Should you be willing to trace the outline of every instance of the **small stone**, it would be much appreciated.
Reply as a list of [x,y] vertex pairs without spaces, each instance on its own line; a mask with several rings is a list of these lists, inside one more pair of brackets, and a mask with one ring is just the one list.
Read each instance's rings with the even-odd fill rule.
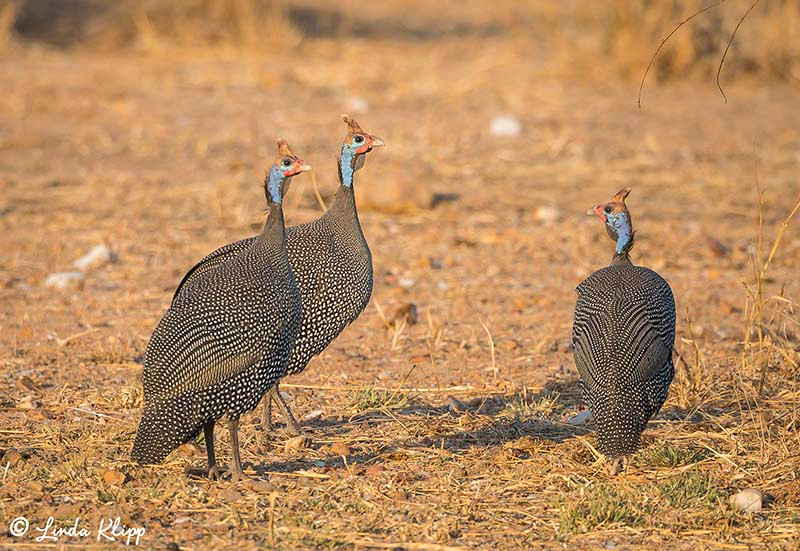
[[39,407],[40,403],[31,395],[27,395],[20,400],[17,404],[17,407],[21,409],[35,409]]
[[201,451],[197,445],[193,440],[192,442],[188,442],[178,447],[176,451],[179,454],[186,457],[191,457],[200,453]]
[[55,418],[55,414],[51,411],[47,409],[38,408],[36,409],[31,409],[27,414],[28,419],[42,420],[49,420]]
[[4,453],[2,461],[2,465],[8,464],[13,467],[19,464],[23,461],[23,457],[17,450],[13,449],[9,449]]
[[113,486],[117,486],[122,485],[125,481],[126,477],[124,473],[118,471],[113,469],[109,469],[101,472],[101,477],[106,484]]
[[591,418],[592,416],[591,410],[586,410],[582,412],[571,417],[566,422],[571,425],[577,426],[586,424]]
[[468,405],[452,396],[450,396],[448,400],[448,409],[450,413],[455,414],[461,414],[469,410],[469,406]]
[[17,406],[15,400],[8,395],[3,393],[0,393],[0,407],[13,407]]
[[345,457],[350,455],[350,450],[346,443],[339,441],[341,442],[335,442],[329,446],[329,453],[339,456],[345,456]]
[[515,117],[511,115],[503,115],[499,116],[495,116],[491,121],[489,131],[492,136],[512,137],[516,137],[520,135],[522,131],[522,126],[519,120]]
[[534,218],[538,221],[549,223],[553,223],[562,219],[563,215],[562,210],[555,206],[551,205],[540,205],[533,211]]
[[357,114],[364,114],[368,113],[370,109],[370,105],[367,99],[361,96],[351,96],[347,102],[347,111]]
[[235,502],[239,500],[243,497],[242,493],[231,487],[224,490],[219,494],[225,501],[230,502]]
[[74,267],[81,271],[86,271],[100,266],[112,260],[113,256],[109,247],[104,244],[99,244],[94,247],[87,253],[73,262]]
[[730,249],[724,244],[721,241],[710,235],[706,235],[705,240],[706,244],[715,257],[724,257],[730,255]]
[[317,409],[310,412],[303,417],[303,421],[307,421],[316,419],[322,417],[324,413],[322,409]]
[[301,435],[291,438],[285,442],[285,452],[290,453],[309,447],[310,443],[310,439],[306,436]]
[[47,287],[51,287],[57,289],[63,290],[72,288],[75,289],[82,287],[85,277],[82,272],[57,272],[49,275],[43,284]]
[[244,482],[245,487],[251,490],[261,493],[272,493],[275,489],[274,485],[271,482],[252,479],[246,479]]
[[44,487],[41,483],[34,481],[29,481],[26,485],[27,489],[34,493],[42,493],[44,489]]
[[394,322],[405,321],[410,325],[415,325],[418,321],[418,308],[416,304],[412,303],[407,303],[399,308],[395,313],[393,319]]
[[757,489],[747,488],[731,496],[730,500],[733,506],[739,510],[744,512],[748,512],[752,513],[761,511],[763,504],[763,500],[764,494]]
[[416,283],[416,279],[408,277],[401,277],[399,278],[398,279],[398,285],[403,288],[406,289],[410,288]]
[[175,517],[172,521],[172,525],[178,525],[183,524],[188,522],[192,522],[192,518],[187,516],[177,516],[179,517]]

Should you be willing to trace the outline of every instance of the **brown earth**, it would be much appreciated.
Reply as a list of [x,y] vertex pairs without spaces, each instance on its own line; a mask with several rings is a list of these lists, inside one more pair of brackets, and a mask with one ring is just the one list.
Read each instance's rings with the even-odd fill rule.
[[[161,549],[173,542],[182,549],[231,548],[460,549],[464,548],[675,549],[795,549],[800,536],[798,478],[798,315],[800,232],[792,221],[763,279],[764,322],[753,323],[744,283],[751,284],[759,215],[757,181],[765,193],[763,255],[800,192],[800,112],[796,85],[729,85],[726,105],[710,81],[647,88],[639,111],[633,83],[563,81],[549,74],[520,40],[479,34],[411,40],[309,40],[280,56],[266,57],[231,51],[170,51],[168,55],[74,52],[14,47],[0,59],[0,246],[0,456],[0,528],[20,515],[41,526],[47,517],[95,529],[102,515],[147,528],[139,546]],[[322,410],[304,423],[313,441],[310,449],[284,450],[284,433],[265,434],[254,414],[242,419],[242,452],[249,483],[211,482],[186,470],[206,464],[201,449],[187,445],[161,466],[143,468],[128,460],[141,404],[140,361],[150,335],[185,270],[221,244],[254,234],[263,222],[262,174],[280,136],[312,164],[323,197],[335,191],[335,157],[345,129],[338,115],[352,108],[354,95],[368,100],[368,113],[350,113],[389,146],[372,154],[357,181],[362,223],[373,252],[376,278],[372,304],[330,348],[283,388],[299,417]],[[628,202],[638,231],[634,261],[656,269],[671,283],[678,305],[677,374],[667,403],[646,432],[645,447],[626,474],[609,479],[604,462],[595,460],[592,432],[565,422],[582,409],[569,345],[575,284],[610,260],[612,246],[598,220],[583,213],[624,186],[634,188]],[[116,259],[87,273],[81,287],[58,291],[43,284],[49,273],[73,270],[70,263],[101,242],[111,247]],[[300,223],[320,215],[310,176],[296,179],[287,204],[288,223]],[[729,496],[745,486],[768,492],[773,500],[760,514],[737,513],[728,504]],[[516,115],[524,126],[520,137],[494,137],[487,132],[492,116]],[[0,533],[0,548],[38,547],[32,532],[20,538]],[[415,325],[394,316],[411,302],[419,311]],[[90,538],[61,538],[80,549],[105,545]],[[227,434],[219,430],[221,460],[228,458]]]

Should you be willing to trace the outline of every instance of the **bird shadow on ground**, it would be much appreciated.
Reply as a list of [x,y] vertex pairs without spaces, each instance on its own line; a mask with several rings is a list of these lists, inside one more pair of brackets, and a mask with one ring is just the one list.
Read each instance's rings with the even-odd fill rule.
[[404,407],[391,410],[361,412],[349,418],[335,417],[310,421],[302,424],[310,437],[329,440],[333,437],[346,441],[349,434],[354,432],[363,435],[363,425],[375,426],[386,423],[410,424],[414,422],[424,422],[431,427],[431,434],[426,436],[385,440],[376,439],[373,450],[348,454],[345,461],[339,456],[298,458],[252,465],[258,476],[266,476],[271,472],[285,472],[304,471],[315,468],[340,468],[344,466],[362,466],[369,463],[383,463],[392,454],[409,450],[437,452],[443,450],[453,453],[479,448],[499,447],[523,438],[560,444],[569,439],[590,433],[587,428],[568,424],[560,420],[560,413],[576,406],[580,400],[575,381],[566,381],[549,385],[535,393],[520,391],[505,395],[486,395],[462,402],[451,397],[443,404],[437,405],[415,397]]

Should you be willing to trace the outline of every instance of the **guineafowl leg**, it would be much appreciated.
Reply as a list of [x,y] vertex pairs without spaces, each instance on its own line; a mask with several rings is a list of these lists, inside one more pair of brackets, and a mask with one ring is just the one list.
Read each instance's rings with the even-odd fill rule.
[[245,477],[242,471],[239,450],[238,430],[239,422],[239,418],[236,419],[229,419],[228,423],[230,434],[232,451],[230,471],[231,469],[231,477],[233,481],[237,481]]
[[272,409],[273,395],[275,387],[272,387],[267,393],[265,398],[263,407],[262,412],[262,417],[261,422],[262,430],[266,430],[272,432],[274,428],[272,421]]
[[208,478],[211,480],[217,480],[221,477],[216,463],[214,448],[214,435],[213,437],[215,423],[213,420],[204,425],[204,436],[207,450],[208,460]]
[[298,436],[302,434],[302,431],[299,425],[291,411],[281,395],[278,386],[277,382],[270,391],[272,398],[277,404],[286,420],[287,430],[292,436]]

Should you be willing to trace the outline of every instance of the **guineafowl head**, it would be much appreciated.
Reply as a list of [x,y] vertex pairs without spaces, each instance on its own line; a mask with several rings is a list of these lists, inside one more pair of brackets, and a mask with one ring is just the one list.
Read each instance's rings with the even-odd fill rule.
[[294,154],[286,141],[282,139],[277,140],[279,154],[275,159],[267,174],[265,181],[265,193],[270,204],[274,203],[280,204],[287,191],[292,177],[300,173],[311,170],[311,166]]
[[625,199],[630,193],[630,188],[624,188],[615,194],[611,201],[599,204],[588,210],[586,214],[599,216],[605,223],[607,232],[610,238],[617,242],[616,251],[617,255],[627,253],[632,248],[634,239],[631,216],[625,203]]
[[348,126],[348,132],[343,142],[339,161],[342,184],[347,187],[352,186],[352,180],[353,172],[363,167],[366,154],[372,151],[376,147],[380,147],[385,146],[385,142],[380,138],[364,131],[356,121],[346,114],[342,114],[342,118]]

